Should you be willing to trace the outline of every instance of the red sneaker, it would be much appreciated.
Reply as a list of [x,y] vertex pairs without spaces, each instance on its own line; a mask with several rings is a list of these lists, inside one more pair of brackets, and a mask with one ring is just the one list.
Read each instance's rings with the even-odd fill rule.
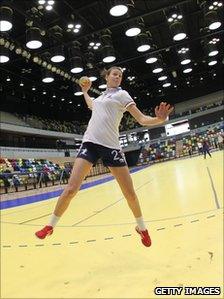
[[47,236],[51,235],[53,232],[53,227],[51,226],[45,226],[44,228],[39,231],[38,230],[35,234],[39,239],[43,239]]
[[148,233],[148,230],[142,231],[138,228],[138,225],[135,229],[138,234],[140,234],[141,238],[141,240],[144,246],[149,247],[151,246],[151,241],[150,237]]

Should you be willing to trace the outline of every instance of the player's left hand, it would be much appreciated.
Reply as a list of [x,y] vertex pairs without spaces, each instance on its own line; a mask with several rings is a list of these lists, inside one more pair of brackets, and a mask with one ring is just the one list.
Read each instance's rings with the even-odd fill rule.
[[157,118],[163,121],[165,121],[171,112],[173,111],[174,107],[171,107],[171,105],[166,103],[167,102],[161,102],[159,106],[156,106],[155,110],[155,114]]

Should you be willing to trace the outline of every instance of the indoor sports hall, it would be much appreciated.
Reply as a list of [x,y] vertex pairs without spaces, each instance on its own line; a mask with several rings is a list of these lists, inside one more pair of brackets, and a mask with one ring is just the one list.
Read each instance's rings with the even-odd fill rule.
[[88,188],[83,188],[72,203],[71,207],[59,224],[57,231],[44,242],[34,237],[34,231],[43,225],[53,208],[56,198],[41,200],[41,194],[35,195],[38,201],[28,204],[2,210],[1,216],[2,266],[2,298],[57,298],[156,298],[154,288],[161,286],[222,286],[223,256],[222,224],[223,210],[223,170],[221,164],[223,157],[221,152],[214,152],[212,159],[204,161],[200,155],[191,159],[166,162],[140,169],[132,174],[133,180],[143,208],[145,218],[152,237],[152,245],[149,249],[142,246],[139,242],[138,237],[134,230],[135,225],[119,187],[113,179],[105,182],[98,183]]
[[224,106],[223,89],[223,1],[185,0],[180,1],[172,0],[159,1],[141,0],[45,0],[17,1],[3,0],[0,4],[0,88],[1,106],[0,113],[1,135],[0,143],[1,281],[1,298],[179,298],[223,298],[223,196],[224,134],[223,111]]

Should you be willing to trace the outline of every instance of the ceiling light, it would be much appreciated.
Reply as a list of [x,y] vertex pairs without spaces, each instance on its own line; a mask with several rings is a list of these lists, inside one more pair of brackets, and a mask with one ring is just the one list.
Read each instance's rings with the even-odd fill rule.
[[214,22],[209,25],[209,29],[211,30],[215,30],[219,28],[221,26],[221,22],[217,21]]
[[44,0],[40,0],[37,2],[41,5],[45,4],[46,1]]
[[46,83],[50,83],[54,81],[54,78],[52,77],[46,77],[42,79],[42,82]]
[[70,23],[66,26],[70,29],[72,29],[74,26],[74,24]]
[[112,7],[109,12],[110,12],[111,15],[117,17],[121,16],[127,13],[128,9],[128,7],[127,6],[122,4],[122,2],[123,1],[118,1],[121,2],[121,4],[118,4]]
[[185,39],[186,37],[186,33],[182,32],[178,33],[173,36],[173,38],[175,41],[179,41]]
[[108,86],[104,83],[105,84],[102,84],[98,86],[100,90],[101,89],[106,89],[107,87]]
[[12,81],[11,80],[9,76],[8,76],[6,80],[8,82]]
[[54,81],[54,77],[52,73],[47,70],[45,70],[43,74],[43,77],[42,82],[46,83],[50,83]]
[[208,53],[210,54],[208,54],[210,57],[215,56],[220,52],[218,50],[214,50]]
[[0,46],[0,63],[5,63],[9,61],[9,53],[8,49],[7,49],[4,47]]
[[136,38],[137,44],[138,45],[137,50],[139,52],[144,52],[149,50],[150,48],[150,42],[148,34],[144,33],[140,33]]
[[26,33],[26,39],[27,41],[26,46],[31,49],[37,49],[41,47],[42,45],[41,38],[41,34],[40,29],[35,27],[32,27],[28,29]]
[[173,22],[175,23],[170,24],[170,29],[172,32],[173,36],[173,40],[178,41],[182,40],[186,38],[186,34],[184,28],[183,23],[178,21]]
[[213,65],[217,64],[217,60],[210,60],[208,63],[209,66],[213,66]]
[[83,92],[79,91],[77,91],[73,94],[76,96],[80,96],[83,95]]
[[150,45],[146,44],[139,46],[137,49],[138,52],[144,52],[149,50],[150,49]]
[[13,12],[11,8],[3,6],[1,7],[0,8],[0,31],[4,32],[5,31],[9,31],[12,27],[12,16]]
[[53,9],[54,8],[50,5],[48,5],[45,7],[47,11],[49,11]]
[[52,54],[51,61],[57,63],[64,61],[65,59],[63,46],[58,46],[54,48]]
[[168,18],[168,22],[170,23],[173,22],[177,22],[176,21],[181,19],[184,17],[180,14],[174,13]]
[[183,73],[190,73],[192,70],[192,68],[187,68],[183,70]]
[[106,85],[105,80],[101,79],[100,80],[98,87],[100,89],[106,89],[107,87],[107,83]]
[[211,56],[216,56],[219,52],[217,49],[216,43],[210,43],[210,41],[207,45],[208,50],[208,54],[211,58]]
[[189,48],[182,47],[179,51],[178,49],[178,54],[184,54],[189,51]]
[[162,86],[166,88],[167,87],[171,86],[171,83],[169,82],[167,82],[162,85]]
[[136,36],[141,33],[141,30],[144,26],[144,22],[142,18],[138,19],[140,20],[135,21],[133,20],[128,23],[126,28],[127,28],[126,32],[125,33],[126,36],[131,37]]
[[149,64],[155,63],[158,59],[155,57],[150,57],[148,58],[147,58],[145,62]]
[[207,12],[205,15],[206,22],[208,27],[210,30],[214,30],[218,29],[221,25],[221,22],[218,20],[218,16],[216,11],[212,10],[212,11]]
[[71,70],[69,70],[73,73],[81,73],[83,70],[82,60],[81,57],[76,56],[76,57],[71,58]]
[[182,65],[185,65],[191,62],[191,59],[183,59],[181,62]]
[[89,78],[91,82],[93,82],[97,80],[97,77],[95,76],[90,76]]
[[133,81],[135,78],[135,76],[129,76],[126,78],[130,81]]
[[159,67],[155,67],[157,68],[154,68],[152,72],[155,73],[159,73],[163,71],[163,68]]
[[218,38],[214,38],[208,42],[210,43],[208,44],[215,44],[219,42],[221,40]]
[[48,3],[49,5],[53,5],[54,3],[54,1],[53,0],[49,0]]
[[103,47],[102,51],[103,55],[103,62],[106,63],[110,63],[116,60],[116,57],[115,56],[113,47],[110,45],[105,45],[107,46]]
[[126,30],[125,35],[129,37],[138,36],[136,35],[140,34],[141,30],[139,27],[131,27],[133,28],[128,28],[130,29]]
[[165,75],[162,76],[157,79],[160,81],[162,81],[167,79],[167,76]]
[[108,63],[110,63],[114,61],[115,60],[116,60],[115,56],[111,55],[113,56],[108,56],[104,58],[103,57],[103,62]]

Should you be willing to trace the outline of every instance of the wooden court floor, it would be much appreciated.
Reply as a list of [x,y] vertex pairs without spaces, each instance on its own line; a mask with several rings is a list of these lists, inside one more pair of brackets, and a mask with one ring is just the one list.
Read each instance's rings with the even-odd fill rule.
[[[42,241],[34,238],[34,232],[46,223],[55,204],[56,198],[8,209],[1,210],[1,298],[166,298],[203,298],[208,296],[160,296],[154,294],[154,288],[159,287],[202,287],[222,287],[223,281],[223,152],[212,152],[212,157],[205,160],[202,156],[181,160],[177,160],[153,165],[132,174],[133,180],[152,239],[153,244],[149,249],[143,246],[134,230],[135,224],[134,219],[125,201],[117,184],[114,180],[80,191],[59,223],[53,235],[46,240]],[[222,298],[222,294],[210,298]]]

